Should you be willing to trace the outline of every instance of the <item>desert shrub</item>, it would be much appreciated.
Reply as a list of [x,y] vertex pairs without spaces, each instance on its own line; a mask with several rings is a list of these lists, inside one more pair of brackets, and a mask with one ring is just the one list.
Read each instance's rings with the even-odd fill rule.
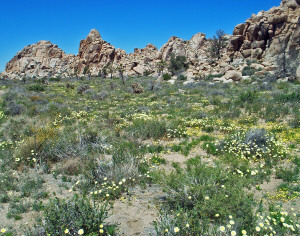
[[279,77],[275,74],[271,73],[266,73],[263,79],[263,82],[275,82],[278,78]]
[[176,58],[174,54],[171,57],[169,68],[169,70],[173,75],[182,71],[186,71],[184,70],[188,69],[188,64],[185,56],[176,56]]
[[78,86],[76,90],[78,94],[83,94],[86,90],[90,89],[90,86],[87,84],[80,84],[82,85]]
[[0,203],[8,203],[10,200],[10,196],[9,198],[8,194],[4,193],[6,194],[0,195]]
[[210,74],[206,76],[205,79],[207,81],[209,81],[213,79],[214,78],[220,78],[224,75],[222,74]]
[[[140,169],[139,169],[141,165],[143,160],[142,156],[139,156],[135,153],[130,153],[131,149],[135,152],[131,147],[124,147],[125,144],[123,142],[121,149],[119,148],[113,151],[113,158],[110,160],[91,160],[91,163],[88,163],[86,170],[84,174],[86,176],[85,181],[93,181],[89,183],[89,189],[86,189],[89,191],[95,187],[94,182],[95,181],[102,183],[104,179],[111,181],[113,186],[113,183],[118,183],[124,179],[128,180],[131,179],[138,179],[140,173]],[[111,196],[117,197],[123,192],[113,193],[116,189],[111,189],[106,186],[99,186],[95,189],[102,189],[103,198],[108,191]],[[125,189],[117,189],[123,191]]]
[[289,123],[290,127],[295,128],[299,128],[300,126],[300,117],[298,116],[299,117],[295,117],[290,120],[289,119]]
[[258,160],[262,159],[269,165],[275,164],[278,160],[283,159],[287,156],[287,148],[279,141],[273,136],[269,134],[263,129],[251,129],[247,131],[239,131],[231,135],[223,142],[219,145],[219,149],[223,152],[229,153],[243,159]]
[[152,91],[156,91],[161,89],[161,85],[160,83],[155,81],[150,81],[152,82],[149,82],[146,88],[146,90]]
[[252,68],[249,66],[245,66],[242,71],[242,75],[245,76],[251,76],[255,74],[256,70],[257,69]]
[[180,75],[176,78],[180,81],[184,81],[187,80],[187,77],[183,75]]
[[162,182],[166,189],[168,195],[166,203],[162,206],[163,211],[159,220],[155,222],[157,234],[160,235],[167,230],[173,235],[174,230],[177,226],[181,235],[197,235],[200,230],[203,235],[215,235],[211,232],[217,232],[217,228],[221,225],[227,224],[230,215],[235,223],[232,227],[237,231],[244,229],[250,230],[254,225],[255,219],[253,210],[254,200],[252,196],[243,191],[243,182],[238,176],[225,172],[221,166],[211,167],[202,163],[200,157],[196,157],[188,160],[186,170],[180,169],[163,178]]
[[84,94],[88,94],[93,96],[91,97],[95,96],[95,93],[94,89],[90,89],[92,88],[88,89],[87,89],[82,92]]
[[138,143],[127,141],[122,141],[114,143],[112,153],[112,159],[96,158],[88,158],[83,174],[84,178],[79,187],[83,194],[93,194],[95,199],[101,200],[108,199],[113,200],[121,197],[123,193],[128,192],[128,188],[141,183],[145,184],[151,181],[149,174],[150,164],[148,159],[144,158],[143,153]]
[[39,230],[41,234],[60,235],[65,235],[69,234],[74,235],[78,235],[81,229],[85,235],[98,235],[100,231],[104,235],[114,235],[116,231],[116,226],[104,223],[108,213],[107,208],[107,204],[92,204],[90,199],[76,196],[69,200],[61,200],[57,198],[50,201],[48,205],[46,205],[43,215]]
[[49,78],[49,81],[52,81],[55,82],[53,81],[58,82],[62,79],[59,77],[53,77]]
[[2,181],[0,181],[0,193],[10,191],[16,191],[18,189],[17,186],[17,182],[18,180],[10,173],[5,171],[5,173],[2,168],[0,174],[0,176],[1,180],[4,180]]
[[298,102],[299,104],[300,100],[300,93],[298,92],[293,92],[288,94],[284,93],[278,94],[275,98],[274,97],[275,101],[279,101],[284,103],[291,102]]
[[163,80],[167,81],[171,79],[171,75],[167,73],[166,73],[164,74],[163,75]]
[[192,113],[191,113],[190,117],[193,119],[203,119],[208,117],[208,115],[206,111],[196,111]]
[[161,138],[165,136],[167,132],[167,125],[165,121],[156,119],[145,120],[141,119],[134,119],[132,125],[128,127],[129,132],[131,132],[134,136],[139,138],[146,139],[152,138],[157,139]]
[[258,98],[258,92],[255,90],[251,91],[251,90],[249,91],[242,91],[239,96],[239,101],[244,102],[252,103],[253,102]]
[[[58,133],[54,136],[47,138],[42,144],[41,148],[37,149],[38,151],[38,155],[41,156],[44,161],[55,162],[75,156],[83,158],[93,153],[101,154],[105,153],[110,149],[110,145],[106,137],[100,133],[94,130],[89,127],[85,127],[85,130],[80,127],[73,127],[71,128],[67,128]],[[79,135],[76,133],[76,129],[80,129],[82,131]]]
[[129,141],[125,141],[123,142],[119,142],[114,144],[112,153],[112,157],[114,164],[125,162],[129,160],[130,159],[134,159],[138,156],[140,152],[137,143],[134,143]]
[[68,82],[66,84],[66,88],[69,89],[74,89],[76,87],[74,85]]
[[103,100],[109,96],[109,94],[107,92],[103,91],[94,95],[94,99],[102,101],[100,100]]
[[33,179],[28,178],[23,180],[19,187],[21,192],[21,196],[23,197],[27,197],[31,196],[31,195],[42,187],[44,182],[45,182],[42,178],[38,177],[36,179],[32,178]]
[[[195,147],[203,141],[210,141],[214,140],[214,138],[210,136],[206,135],[203,135],[198,138],[192,138],[192,140],[188,141],[190,140],[186,139],[178,144],[173,144],[175,145],[171,146],[171,150],[175,152],[181,152],[183,155],[188,156],[189,152]],[[205,147],[207,146],[205,145],[204,145]]]
[[259,87],[259,89],[263,90],[268,91],[272,90],[273,88],[272,84],[268,82],[263,82]]
[[84,173],[84,177],[78,186],[84,195],[91,194],[95,200],[101,201],[106,200],[114,200],[119,198],[125,193],[129,194],[129,187],[132,187],[138,184],[145,186],[145,184],[150,183],[151,179],[148,174],[150,164],[145,158],[138,156],[134,157],[134,156],[130,154],[126,154],[127,158],[125,161],[124,157],[116,161],[116,159],[108,160],[100,160],[96,158],[90,160],[87,164]]
[[35,96],[31,96],[30,99],[33,103],[34,102],[42,101],[42,98],[39,96],[33,95]]
[[272,103],[267,103],[265,106],[265,110],[261,112],[262,116],[264,117],[266,121],[275,122],[276,122],[277,118],[278,118],[282,115],[281,111],[282,113],[283,108],[279,109],[276,109]]
[[26,109],[24,105],[23,104],[19,104],[14,102],[9,102],[11,103],[8,103],[5,110],[5,114],[7,115],[11,115],[13,116],[22,114]]
[[295,182],[299,179],[300,167],[298,166],[297,166],[293,168],[286,168],[280,167],[276,169],[276,177],[282,179],[286,182],[290,182],[291,183]]
[[258,61],[256,59],[252,60],[247,59],[246,62],[249,67],[252,63],[258,63]]
[[18,163],[24,163],[29,164],[32,166],[38,161],[37,157],[41,158],[42,156],[46,156],[44,146],[45,148],[45,143],[49,141],[50,140],[56,140],[58,133],[58,132],[55,128],[51,127],[42,127],[35,129],[31,129],[32,135],[28,137],[27,137],[18,145],[14,151],[14,155]]
[[45,91],[45,87],[43,85],[39,84],[32,84],[34,85],[30,85],[28,88],[29,91],[40,92],[41,92]]
[[9,209],[7,213],[7,218],[15,218],[13,219],[18,220],[22,219],[22,216],[20,214],[24,213],[29,211],[31,204],[28,202],[22,201],[16,202],[18,201],[14,201],[10,203]]

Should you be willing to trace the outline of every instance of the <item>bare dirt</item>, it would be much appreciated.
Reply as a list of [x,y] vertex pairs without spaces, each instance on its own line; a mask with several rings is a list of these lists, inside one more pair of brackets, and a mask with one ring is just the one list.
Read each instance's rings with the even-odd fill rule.
[[119,233],[121,235],[145,235],[154,234],[154,230],[153,221],[158,218],[157,203],[165,198],[165,193],[163,193],[159,186],[153,185],[151,187],[149,186],[145,189],[141,189],[140,187],[136,187],[130,191],[131,195],[123,195],[124,199],[120,199],[115,201],[111,210],[110,214],[111,214],[107,221],[107,222],[112,223],[119,225],[120,230]]

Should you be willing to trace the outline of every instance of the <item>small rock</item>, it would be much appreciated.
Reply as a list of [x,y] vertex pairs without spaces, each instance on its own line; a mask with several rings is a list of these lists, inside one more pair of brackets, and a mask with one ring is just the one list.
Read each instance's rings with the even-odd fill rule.
[[144,92],[144,91],[143,87],[139,84],[137,83],[133,83],[132,85],[133,93],[136,94],[140,94]]

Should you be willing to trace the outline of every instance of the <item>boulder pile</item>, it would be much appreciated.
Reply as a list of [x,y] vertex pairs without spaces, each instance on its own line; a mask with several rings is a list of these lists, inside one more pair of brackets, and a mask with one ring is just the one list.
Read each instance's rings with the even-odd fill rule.
[[94,29],[80,42],[78,55],[67,54],[57,46],[48,41],[41,41],[35,44],[27,46],[8,62],[4,71],[0,76],[12,79],[81,76],[85,75],[92,76],[102,75],[109,72],[115,76],[123,76],[148,75],[161,78],[161,69],[159,65],[163,61],[167,66],[173,55],[185,57],[190,67],[182,74],[190,81],[210,76],[214,81],[231,82],[246,79],[251,75],[262,76],[267,72],[271,73],[280,72],[285,76],[299,77],[300,47],[300,0],[282,0],[281,5],[253,15],[245,22],[236,26],[233,31],[233,35],[225,35],[221,38],[227,42],[227,46],[221,49],[217,59],[211,57],[212,39],[207,39],[204,33],[197,33],[189,40],[184,40],[174,36],[169,39],[159,50],[152,44],[148,44],[145,48],[141,49],[136,48],[133,53],[127,54],[123,49],[117,49],[112,45],[102,39],[99,32]]

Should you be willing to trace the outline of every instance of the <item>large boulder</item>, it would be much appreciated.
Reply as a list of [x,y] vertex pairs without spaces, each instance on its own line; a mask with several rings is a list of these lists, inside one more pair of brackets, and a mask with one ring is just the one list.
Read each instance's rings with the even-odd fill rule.
[[242,74],[243,73],[232,70],[229,70],[231,71],[227,71],[224,77],[225,77],[226,80],[241,81],[243,78]]

